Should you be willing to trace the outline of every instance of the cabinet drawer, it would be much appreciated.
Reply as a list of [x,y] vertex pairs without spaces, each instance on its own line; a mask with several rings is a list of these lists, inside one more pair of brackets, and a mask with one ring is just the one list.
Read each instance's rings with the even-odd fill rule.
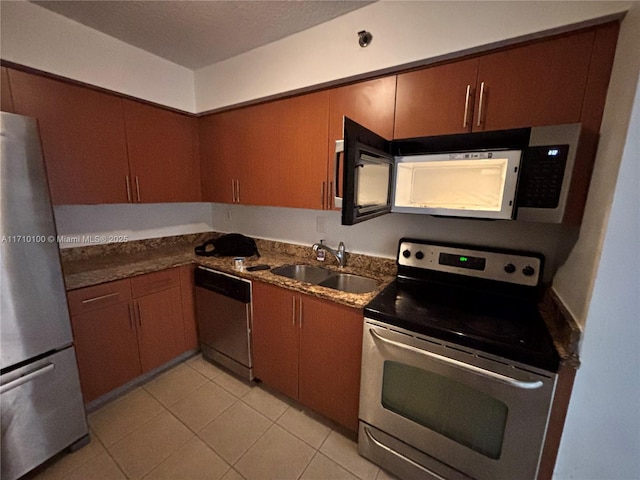
[[180,275],[179,268],[173,268],[142,275],[131,278],[131,286],[133,297],[136,298],[152,293],[164,290],[176,286],[180,286]]
[[130,300],[131,298],[131,288],[129,279],[123,279],[94,286],[73,290],[67,293],[70,313],[72,316],[87,312],[93,311],[100,308],[117,303]]

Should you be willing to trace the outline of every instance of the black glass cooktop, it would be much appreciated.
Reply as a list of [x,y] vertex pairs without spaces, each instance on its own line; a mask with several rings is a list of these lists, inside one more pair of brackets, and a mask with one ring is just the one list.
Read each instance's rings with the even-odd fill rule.
[[398,278],[364,308],[365,317],[381,321],[414,332],[472,348],[546,370],[558,372],[559,358],[546,327],[538,312],[535,302],[488,291],[476,291],[455,286]]

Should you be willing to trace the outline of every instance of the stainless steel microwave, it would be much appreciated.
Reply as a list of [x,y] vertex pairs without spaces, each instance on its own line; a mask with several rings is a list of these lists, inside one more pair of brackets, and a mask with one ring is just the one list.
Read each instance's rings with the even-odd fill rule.
[[343,163],[336,161],[336,176],[342,173],[342,195],[336,191],[336,205],[342,204],[342,225],[352,225],[391,212],[470,218],[517,220],[558,223],[563,219],[580,132],[580,124],[571,124],[489,132],[471,133],[389,141],[345,117],[344,122],[344,141],[336,146],[338,161],[340,153],[345,154]]

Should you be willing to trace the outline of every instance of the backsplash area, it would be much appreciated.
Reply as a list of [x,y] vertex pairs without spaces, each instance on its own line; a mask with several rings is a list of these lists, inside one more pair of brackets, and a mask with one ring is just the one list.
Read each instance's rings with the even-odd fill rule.
[[559,225],[504,221],[490,221],[431,217],[424,215],[392,214],[353,226],[341,226],[341,212],[285,208],[203,203],[177,204],[58,206],[54,208],[62,249],[97,244],[191,234],[210,231],[237,232],[257,238],[309,246],[321,239],[334,248],[341,240],[345,243],[347,251],[384,258],[395,258],[399,238],[404,237],[424,238],[437,241],[483,245],[541,252],[546,256],[545,281],[550,281],[558,266],[564,262],[577,237],[577,229]]

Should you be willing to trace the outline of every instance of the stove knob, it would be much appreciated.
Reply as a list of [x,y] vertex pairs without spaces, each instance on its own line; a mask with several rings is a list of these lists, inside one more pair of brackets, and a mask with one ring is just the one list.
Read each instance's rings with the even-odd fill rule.
[[424,253],[422,251],[418,251],[415,256],[416,256],[417,259],[420,260],[424,258]]
[[516,270],[516,268],[514,264],[510,263],[504,266],[504,271],[509,274],[511,274],[515,272]]
[[408,258],[411,256],[411,252],[407,249],[405,249],[402,253],[403,257]]
[[535,269],[534,268],[530,266],[527,266],[523,268],[522,273],[526,276],[530,276],[534,275],[535,271]]

